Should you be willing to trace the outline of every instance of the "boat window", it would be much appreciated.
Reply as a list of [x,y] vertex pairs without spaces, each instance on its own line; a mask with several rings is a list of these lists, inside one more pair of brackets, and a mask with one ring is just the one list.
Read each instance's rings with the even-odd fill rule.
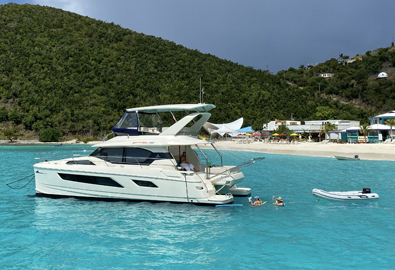
[[152,161],[147,160],[151,155],[152,152],[145,149],[137,148],[126,148],[125,151],[125,162],[129,164],[137,164],[148,163],[152,163]]
[[162,122],[158,114],[148,113],[138,113],[139,123],[140,127],[156,128],[157,129],[161,132],[162,130]]
[[160,159],[173,159],[172,155],[168,152],[162,153],[158,153],[152,152],[148,150],[140,148],[99,148],[91,154],[91,155],[109,162],[114,163],[136,164],[143,165],[149,165],[154,161]]
[[150,157],[149,157],[151,160],[151,162],[155,160],[162,159],[173,159],[172,155],[168,152],[166,153],[151,153]]
[[155,184],[149,181],[137,180],[131,180],[139,186],[146,187],[158,188]]
[[72,181],[90,184],[102,185],[107,186],[117,187],[124,188],[120,184],[110,178],[106,177],[93,176],[85,175],[81,175],[67,174],[59,173],[58,175],[64,180]]
[[72,165],[95,165],[94,163],[88,160],[71,160],[73,161],[69,161],[65,164]]
[[123,148],[99,148],[90,155],[96,157],[112,163],[122,163],[123,153]]
[[112,127],[112,131],[117,134],[119,135],[123,133],[130,134],[138,134],[138,130],[139,124],[138,117],[135,111],[131,112],[126,112],[118,122]]
[[114,126],[114,128],[125,128],[138,127],[138,118],[136,114],[136,112],[126,112],[122,117]]

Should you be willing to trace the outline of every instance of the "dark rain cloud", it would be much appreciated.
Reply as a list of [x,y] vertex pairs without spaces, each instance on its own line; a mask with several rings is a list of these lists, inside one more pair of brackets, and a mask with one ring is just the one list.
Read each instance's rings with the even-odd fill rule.
[[[192,49],[196,49],[203,53],[208,53],[240,64],[258,69],[268,69],[273,73],[291,67],[297,68],[301,65],[314,64],[338,57],[339,53],[352,56],[382,47],[390,46],[395,37],[393,12],[395,8],[395,1],[391,0],[374,1],[370,0],[335,0],[329,1],[307,0],[275,0],[271,1],[259,0],[250,0],[246,1],[234,0],[143,0],[139,1],[119,0],[32,0],[30,1],[12,1],[18,3],[29,3],[56,7],[101,20],[114,23],[138,32],[163,38]],[[0,0],[2,4],[9,2]]]

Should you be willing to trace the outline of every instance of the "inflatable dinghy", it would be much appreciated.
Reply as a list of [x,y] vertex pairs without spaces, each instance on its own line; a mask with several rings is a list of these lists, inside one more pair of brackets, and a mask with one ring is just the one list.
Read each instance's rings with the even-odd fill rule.
[[371,192],[370,188],[363,188],[363,190],[361,191],[326,191],[319,189],[314,189],[312,190],[312,194],[316,196],[328,199],[337,200],[375,200],[379,199],[379,195],[375,193],[371,193]]

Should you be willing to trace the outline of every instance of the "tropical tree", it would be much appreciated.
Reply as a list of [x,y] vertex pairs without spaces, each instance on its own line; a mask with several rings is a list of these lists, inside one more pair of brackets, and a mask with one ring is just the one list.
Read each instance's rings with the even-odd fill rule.
[[386,120],[385,123],[386,124],[389,126],[390,126],[390,135],[392,141],[393,136],[392,129],[394,125],[395,127],[395,119],[393,118]]
[[323,134],[326,134],[329,138],[329,131],[332,131],[337,130],[336,126],[335,124],[327,123],[326,125],[325,123],[324,129],[320,131],[323,132],[325,133]]
[[364,137],[364,141],[367,142],[367,138],[366,137],[368,134],[370,132],[375,131],[367,126],[369,125],[367,124],[362,124],[360,127],[359,133],[360,132]]
[[2,131],[3,135],[9,139],[12,144],[13,140],[19,139],[17,138],[21,135],[19,134],[20,128],[15,126],[14,126],[9,129],[6,129]]
[[290,134],[293,132],[285,125],[283,124],[279,126],[278,127],[275,131],[274,129],[274,133],[285,134],[289,135]]

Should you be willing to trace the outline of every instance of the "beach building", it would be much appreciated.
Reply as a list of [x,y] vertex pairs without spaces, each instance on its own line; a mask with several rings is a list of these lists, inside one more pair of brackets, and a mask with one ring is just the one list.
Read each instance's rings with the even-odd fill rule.
[[[395,119],[395,110],[392,110],[392,111],[369,118],[370,122],[370,126],[368,127],[373,131],[369,132],[369,141],[385,141],[388,139],[393,140],[395,137],[393,134],[391,139],[391,127],[385,123],[387,122],[386,121],[391,119]],[[392,129],[393,133],[395,133],[395,126],[393,126]]]
[[308,133],[311,140],[315,141],[326,140],[342,140],[347,141],[347,132],[342,132],[346,135],[340,136],[340,132],[332,132],[327,135],[322,132],[325,128],[325,125],[328,123],[335,125],[336,131],[341,131],[345,130],[349,128],[358,128],[359,130],[360,123],[359,121],[351,120],[314,120],[306,121],[301,125],[301,121],[287,120],[275,120],[263,125],[263,132],[273,133],[280,125],[284,125],[293,132],[297,134],[301,134]]
[[[367,135],[362,134],[360,126],[351,127],[344,129],[339,129],[338,131],[328,132],[332,134],[335,134],[341,138],[341,140],[349,142],[366,142],[373,143],[386,142],[390,142],[395,138],[394,134],[391,139],[391,127],[385,123],[390,119],[395,119],[395,110],[386,113],[369,118],[371,124],[367,127],[368,131]],[[395,135],[395,125],[392,129]]]

